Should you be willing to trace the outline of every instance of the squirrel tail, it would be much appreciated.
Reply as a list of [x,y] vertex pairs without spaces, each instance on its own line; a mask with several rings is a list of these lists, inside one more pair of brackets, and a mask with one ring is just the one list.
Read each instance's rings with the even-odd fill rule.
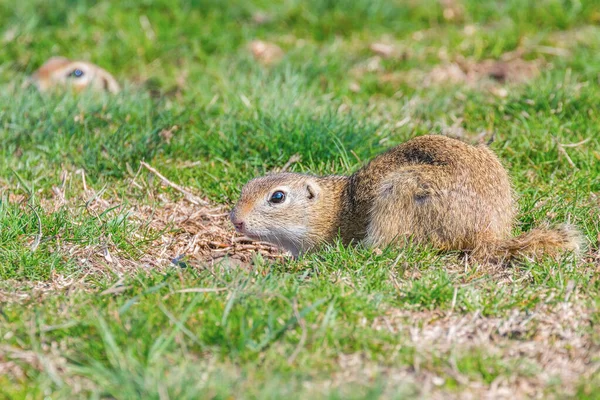
[[491,251],[486,251],[488,260],[493,259],[500,261],[513,261],[517,259],[529,258],[538,259],[543,256],[549,256],[555,258],[567,252],[579,253],[583,250],[585,241],[582,233],[575,226],[568,224],[563,224],[555,227],[543,226],[535,228],[518,236],[504,240],[496,244]]

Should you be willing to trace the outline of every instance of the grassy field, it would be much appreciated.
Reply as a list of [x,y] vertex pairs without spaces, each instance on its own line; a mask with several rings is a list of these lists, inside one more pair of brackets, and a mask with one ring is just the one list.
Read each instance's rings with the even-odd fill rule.
[[[600,398],[600,87],[600,3],[596,0],[306,0],[198,0],[90,1],[0,0],[0,398],[171,398]],[[501,270],[466,262],[457,254],[440,254],[431,248],[411,246],[378,251],[339,246],[293,261],[270,247],[237,239],[225,216],[246,180],[289,164],[290,170],[317,173],[349,173],[374,155],[413,136],[432,132],[455,136],[472,143],[496,137],[492,146],[511,172],[520,212],[515,234],[545,222],[571,221],[583,230],[590,244],[580,259],[528,261]],[[42,94],[21,86],[27,76],[52,55],[90,60],[111,71],[125,88],[119,95]],[[270,63],[248,49],[253,39],[275,44],[283,50],[280,58]],[[143,165],[142,161],[194,194],[186,198]],[[490,72],[490,60],[504,60],[499,71]]]

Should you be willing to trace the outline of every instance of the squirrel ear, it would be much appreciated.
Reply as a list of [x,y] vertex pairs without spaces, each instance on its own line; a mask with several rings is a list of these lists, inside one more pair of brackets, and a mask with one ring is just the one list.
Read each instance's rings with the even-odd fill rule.
[[310,182],[306,184],[307,198],[309,199],[313,199],[317,197],[318,193],[318,189],[317,185],[316,185],[311,182]]
[[102,85],[102,89],[106,91],[107,92],[115,94],[119,92],[120,88],[118,84],[114,78],[107,72],[101,69],[96,72],[98,75],[100,79]]

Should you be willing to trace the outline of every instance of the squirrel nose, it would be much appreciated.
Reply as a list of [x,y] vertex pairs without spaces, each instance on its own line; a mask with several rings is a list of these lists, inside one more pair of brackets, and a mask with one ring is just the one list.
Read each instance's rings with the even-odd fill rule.
[[234,222],[233,223],[233,224],[235,228],[238,232],[240,232],[242,231],[244,226],[244,222],[243,221],[237,222],[238,221]]
[[244,222],[236,217],[235,213],[232,212],[230,215],[230,219],[236,230],[236,231],[240,232],[243,230],[244,226]]

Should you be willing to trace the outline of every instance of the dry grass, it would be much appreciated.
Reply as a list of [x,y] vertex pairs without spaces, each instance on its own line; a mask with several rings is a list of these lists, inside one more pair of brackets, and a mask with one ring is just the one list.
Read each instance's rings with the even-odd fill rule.
[[478,62],[466,59],[457,59],[455,62],[433,68],[426,76],[424,82],[425,86],[448,84],[465,84],[470,86],[494,83],[501,84],[517,84],[526,82],[538,76],[542,65],[542,60],[527,61],[511,55],[503,60],[485,60]]
[[[99,244],[89,245],[58,241],[53,251],[58,252],[65,260],[74,260],[83,272],[67,276],[52,270],[50,278],[42,281],[31,281],[5,280],[0,291],[0,303],[19,302],[36,299],[41,300],[48,294],[67,293],[72,290],[94,290],[90,283],[98,279],[109,279],[143,271],[162,271],[173,266],[201,268],[219,263],[250,269],[256,253],[268,260],[280,259],[286,255],[269,243],[255,242],[236,233],[229,221],[227,209],[221,205],[213,205],[203,201],[199,204],[184,197],[177,200],[157,190],[147,196],[155,200],[153,205],[131,202],[132,196],[126,200],[107,193],[99,193],[87,188],[78,196],[67,199],[62,191],[55,188],[52,198],[40,198],[36,200],[45,213],[54,213],[65,209],[73,219],[82,213],[98,219],[105,213],[109,216],[121,213],[137,226],[146,228],[143,233],[136,231],[132,239],[145,240],[144,234],[156,237],[141,249],[131,254],[121,251],[110,236],[102,237]],[[19,204],[24,211],[28,210],[28,196],[10,192],[8,196],[9,202]]]
[[162,196],[163,202],[153,206],[143,206],[135,207],[134,216],[144,222],[157,231],[167,231],[161,237],[154,242],[148,253],[140,262],[152,262],[156,266],[170,264],[172,260],[184,257],[204,263],[213,263],[221,261],[226,257],[242,266],[249,267],[254,254],[258,253],[269,259],[279,258],[283,256],[274,246],[264,243],[252,241],[235,233],[230,224],[227,209],[221,206],[208,207],[196,206],[184,201],[171,201]]
[[521,85],[531,81],[538,77],[543,70],[552,67],[542,57],[526,61],[523,57],[526,52],[524,49],[506,53],[498,59],[487,59],[479,61],[459,56],[454,57],[449,61],[446,56],[440,56],[440,63],[427,71],[420,68],[406,71],[395,71],[384,65],[385,59],[405,60],[416,56],[410,54],[410,49],[400,50],[400,47],[384,42],[375,42],[370,45],[370,49],[375,55],[359,62],[350,70],[350,76],[355,80],[350,88],[357,93],[360,89],[362,80],[369,74],[374,74],[380,85],[398,89],[406,85],[418,88],[427,88],[453,86],[463,86],[468,89],[488,91],[499,97],[507,97],[511,87]]
[[[460,314],[437,311],[418,312],[393,308],[371,322],[364,321],[374,330],[387,332],[406,339],[400,346],[414,348],[418,354],[412,366],[402,368],[387,366],[369,359],[364,353],[342,354],[337,358],[341,372],[335,374],[330,381],[322,382],[320,389],[355,384],[364,385],[378,377],[384,381],[386,396],[391,396],[400,387],[413,385],[420,396],[436,399],[506,399],[545,398],[548,389],[559,380],[562,384],[560,390],[565,395],[574,395],[581,378],[591,378],[600,372],[600,346],[593,340],[591,314],[595,311],[581,306],[574,293],[569,300],[552,307],[543,305],[528,313],[515,311],[505,318],[485,317],[478,313]],[[461,372],[460,356],[472,352],[484,352],[487,359],[493,358],[495,363],[511,366],[509,375],[502,373],[488,385]],[[461,391],[454,393],[443,387],[447,379],[452,379],[461,385]],[[396,354],[399,349],[390,347],[389,354]],[[440,367],[430,367],[439,363],[442,359]]]
[[462,376],[456,367],[445,371],[459,382],[474,390],[474,395],[484,395],[490,398],[508,397],[515,395],[525,398],[542,396],[545,388],[558,378],[564,383],[562,389],[567,393],[573,394],[580,377],[588,377],[599,371],[600,363],[593,357],[600,351],[600,347],[592,340],[591,310],[580,305],[575,298],[553,307],[540,306],[534,311],[525,313],[514,310],[507,318],[485,317],[477,313],[457,315],[451,313],[429,312],[416,313],[403,310],[391,310],[373,322],[373,329],[386,330],[394,334],[404,334],[410,336],[410,344],[418,349],[418,353],[447,357],[451,365],[453,354],[457,349],[471,348],[484,350],[488,356],[494,356],[508,364],[528,360],[533,368],[530,373],[499,377],[486,389],[479,383],[471,385],[467,376]]

